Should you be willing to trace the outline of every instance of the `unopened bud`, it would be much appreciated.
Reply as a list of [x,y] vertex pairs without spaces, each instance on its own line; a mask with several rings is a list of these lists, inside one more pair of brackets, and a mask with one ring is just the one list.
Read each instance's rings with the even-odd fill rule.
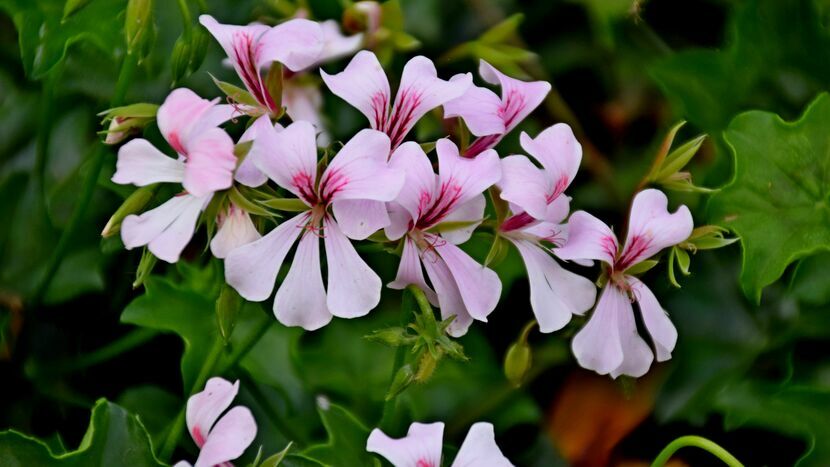
[[131,53],[135,50],[141,49],[142,44],[151,36],[153,0],[129,0],[127,5],[126,12],[125,32],[127,44],[128,52]]
[[376,1],[358,1],[344,11],[343,16],[343,26],[346,31],[354,33],[366,31],[369,36],[375,33],[380,27],[382,15],[382,6]]
[[532,363],[532,352],[530,346],[525,341],[519,341],[513,343],[508,349],[505,357],[504,366],[504,372],[507,379],[510,383],[516,387],[521,386],[527,373],[531,367]]
[[392,346],[411,345],[417,338],[409,335],[405,329],[401,327],[392,327],[373,331],[372,333],[366,336],[367,339],[373,341],[387,345]]
[[204,61],[211,39],[205,28],[194,28],[191,33],[191,53],[188,66],[189,73],[193,73],[197,71]]
[[391,400],[411,385],[414,380],[414,372],[409,364],[403,366],[397,371],[393,380],[385,397],[385,400]]
[[159,185],[155,184],[139,188],[128,197],[110,218],[101,233],[102,237],[108,237],[119,232],[122,222],[127,216],[140,211],[148,204],[155,194]]
[[174,44],[171,56],[171,71],[174,85],[183,79],[188,76],[189,72],[191,56],[192,54],[190,41],[187,32],[178,38]]

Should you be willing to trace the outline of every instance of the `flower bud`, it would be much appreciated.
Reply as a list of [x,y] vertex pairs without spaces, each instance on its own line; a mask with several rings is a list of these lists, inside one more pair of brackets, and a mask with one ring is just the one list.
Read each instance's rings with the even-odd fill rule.
[[191,42],[185,33],[178,38],[174,44],[171,56],[171,70],[174,86],[183,79],[188,76],[188,74],[192,51],[191,48]]
[[151,36],[153,0],[129,0],[127,5],[126,12],[125,32],[127,45],[128,53],[132,53],[136,50],[140,50],[143,43]]
[[242,299],[238,293],[231,287],[227,284],[223,284],[219,297],[216,301],[215,308],[219,332],[226,344],[230,341],[230,338],[236,324],[237,317],[242,306]]
[[417,371],[413,379],[415,382],[422,383],[427,382],[432,376],[443,353],[439,350],[434,356],[430,351],[423,352],[418,362]]
[[391,400],[406,389],[414,380],[414,374],[411,366],[407,364],[403,366],[397,371],[393,380],[385,397],[387,401]]
[[204,61],[211,39],[205,28],[195,28],[192,30],[191,45],[191,54],[189,60],[188,69],[189,73],[193,73],[197,71]]
[[532,363],[532,352],[530,347],[526,341],[521,340],[511,344],[506,354],[504,362],[504,372],[507,379],[510,383],[516,387],[521,386],[527,373],[531,367]]
[[148,204],[155,194],[158,187],[157,183],[139,188],[128,197],[110,218],[101,233],[102,237],[108,237],[119,232],[122,221],[129,215],[139,212]]

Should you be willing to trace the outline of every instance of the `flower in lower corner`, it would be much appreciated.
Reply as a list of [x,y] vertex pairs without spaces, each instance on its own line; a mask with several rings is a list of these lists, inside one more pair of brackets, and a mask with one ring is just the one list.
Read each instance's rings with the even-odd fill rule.
[[190,90],[181,88],[173,91],[158,109],[157,118],[159,130],[178,155],[178,160],[167,156],[145,139],[135,139],[123,145],[119,150],[115,173],[111,179],[116,183],[143,186],[159,183],[181,183],[184,191],[158,207],[139,215],[130,215],[123,220],[121,231],[122,240],[128,250],[145,244],[156,257],[168,262],[175,263],[192,236],[200,213],[210,200],[215,191],[229,188],[232,184],[236,162],[233,142],[226,132],[217,126],[232,118],[234,110],[230,105],[217,105],[217,100],[210,101],[201,98]]
[[[257,426],[253,416],[248,407],[236,406],[227,411],[239,391],[239,382],[232,383],[219,377],[214,377],[208,380],[203,391],[195,394],[189,398],[186,408],[186,422],[188,430],[193,440],[201,451],[193,467],[232,466],[230,461],[239,458],[253,441],[257,432]],[[188,467],[192,464],[185,461],[180,461],[173,467]]]
[[[397,439],[391,438],[377,427],[372,431],[367,441],[367,451],[381,455],[396,467],[441,467],[444,423],[438,422],[429,424],[412,423],[405,437]],[[493,424],[483,422],[479,422],[472,425],[453,462],[450,467],[512,467],[513,465],[503,454],[496,443]]]
[[569,212],[569,197],[563,193],[573,180],[580,165],[582,152],[581,147],[567,124],[557,124],[543,131],[534,139],[523,132],[520,137],[521,146],[542,166],[538,168],[528,157],[521,155],[512,155],[502,159],[503,178],[498,185],[501,190],[500,198],[510,203],[512,215],[506,218],[499,228],[499,235],[509,241],[517,248],[528,272],[531,306],[542,333],[557,331],[566,325],[574,314],[581,315],[592,307],[596,298],[596,287],[592,281],[562,268],[552,256],[567,239],[568,229],[564,222]]
[[[391,156],[391,165],[406,172],[406,180],[398,197],[389,206],[391,224],[385,229],[388,238],[394,240],[404,237],[403,251],[396,279],[388,287],[400,289],[412,284],[422,289],[432,304],[440,307],[443,319],[455,316],[448,329],[450,334],[457,337],[466,333],[473,320],[485,321],[497,304],[501,291],[501,282],[495,272],[479,264],[456,245],[466,242],[483,219],[486,202],[482,192],[501,178],[501,171],[498,155],[491,149],[475,159],[461,158],[457,147],[448,139],[441,139],[436,144],[439,166],[439,175],[434,173],[429,159],[417,143],[408,142],[400,146]],[[433,288],[427,285],[423,275],[422,264],[426,271]]]
[[[296,195],[308,208],[292,218],[283,222],[260,239],[234,249],[225,259],[225,280],[245,298],[252,301],[264,301],[271,295],[282,263],[294,244],[298,243],[289,272],[277,290],[273,306],[276,317],[282,324],[313,330],[324,326],[335,316],[346,318],[364,316],[379,303],[381,280],[359,256],[349,239],[364,239],[390,222],[384,204],[396,197],[404,181],[404,173],[388,166],[389,140],[385,134],[369,129],[361,131],[345,144],[319,176],[314,126],[301,120],[280,131],[272,128],[257,134],[249,155],[258,168],[281,187]],[[324,286],[321,269],[320,241],[325,245],[328,280]]]
[[[565,245],[556,250],[556,255],[563,259],[586,260],[598,260],[605,263],[608,280],[588,322],[577,334],[572,343],[572,349],[579,364],[600,374],[609,374],[615,378],[620,375],[639,377],[647,372],[655,356],[658,361],[669,360],[677,339],[677,332],[668,315],[649,288],[630,273],[633,267],[652,257],[663,249],[677,244],[690,237],[693,227],[692,216],[686,206],[681,206],[673,213],[668,213],[668,199],[660,190],[648,189],[636,194],[632,204],[627,235],[624,246],[620,250],[617,238],[608,226],[590,214],[580,211],[573,214],[569,220],[569,237]],[[638,305],[644,326],[650,335],[654,351],[638,333],[633,308],[634,302]]]

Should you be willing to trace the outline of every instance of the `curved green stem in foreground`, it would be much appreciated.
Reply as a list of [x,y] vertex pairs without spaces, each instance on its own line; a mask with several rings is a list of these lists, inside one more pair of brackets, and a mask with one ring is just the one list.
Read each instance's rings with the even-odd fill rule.
[[[413,293],[413,288],[403,289],[400,314],[400,325],[405,328],[409,322],[412,310],[412,298],[415,297],[417,301],[417,295]],[[386,428],[391,421],[395,408],[397,397],[393,397],[385,400],[380,421],[377,426]],[[399,370],[403,365],[405,357],[406,349],[404,346],[400,346],[396,349],[390,379],[390,389],[394,383],[396,375]]]
[[699,436],[689,435],[678,438],[670,443],[660,452],[651,465],[651,467],[663,467],[678,450],[684,447],[696,447],[705,450],[718,458],[727,465],[731,467],[743,467],[743,464],[722,447],[710,440]]

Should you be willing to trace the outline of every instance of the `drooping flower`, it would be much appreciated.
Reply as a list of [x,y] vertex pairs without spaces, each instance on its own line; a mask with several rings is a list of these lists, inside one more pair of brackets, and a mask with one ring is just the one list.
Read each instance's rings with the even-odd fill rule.
[[526,82],[505,75],[485,61],[480,60],[479,75],[487,82],[501,87],[501,98],[492,91],[484,87],[470,86],[463,95],[444,104],[444,118],[461,117],[464,121],[472,134],[478,137],[464,152],[464,157],[475,157],[483,151],[492,148],[536,108],[541,104],[551,89],[550,83],[542,81]]
[[[388,287],[399,289],[414,284],[423,290],[433,305],[439,306],[444,319],[455,316],[448,329],[452,336],[464,335],[474,319],[484,321],[494,309],[501,294],[501,282],[495,272],[479,264],[456,245],[466,242],[483,219],[486,202],[482,192],[501,178],[501,170],[498,156],[494,150],[487,151],[475,159],[461,158],[457,147],[448,139],[441,139],[436,144],[439,166],[439,175],[434,173],[429,159],[417,143],[409,142],[402,145],[393,153],[390,164],[406,172],[406,181],[397,198],[389,206],[391,223],[386,229],[387,237],[394,240],[405,236],[402,255],[396,279]],[[421,264],[425,268],[434,290],[425,283]]]
[[[442,448],[444,424],[440,422],[425,424],[415,422],[411,424],[406,437],[395,439],[391,438],[377,428],[372,431],[367,441],[367,451],[381,455],[396,467],[440,467],[442,458]],[[485,422],[479,422],[472,425],[453,462],[450,467],[512,467],[513,465],[503,454],[496,443],[493,425]]]
[[[563,193],[575,176],[581,161],[581,147],[568,126],[564,124],[557,124],[543,131],[534,139],[523,132],[520,137],[521,146],[542,165],[541,169],[523,155],[512,155],[502,159],[503,176],[499,184],[502,198],[511,204],[513,214],[500,225],[500,234],[514,245],[520,253],[528,273],[531,305],[541,332],[546,333],[558,330],[565,326],[574,314],[581,315],[592,307],[596,298],[596,287],[590,280],[563,269],[551,255],[567,238],[567,225],[563,224],[569,210],[569,198]],[[552,245],[552,251],[546,244]]]
[[332,92],[356,108],[367,117],[372,128],[386,133],[391,138],[393,150],[398,146],[420,118],[430,110],[462,95],[471,86],[472,80],[471,74],[457,75],[451,82],[437,78],[437,72],[431,60],[422,56],[414,57],[405,65],[398,90],[394,102],[392,101],[389,81],[375,54],[369,51],[359,51],[342,72],[332,75],[321,71],[322,78]]
[[688,238],[693,228],[692,216],[686,206],[681,206],[673,213],[668,213],[666,196],[660,190],[648,189],[637,194],[632,204],[625,246],[620,250],[617,238],[608,226],[590,214],[580,211],[573,214],[569,220],[569,237],[565,245],[557,249],[556,253],[560,258],[598,260],[606,263],[608,280],[590,319],[574,338],[572,348],[579,364],[600,374],[609,374],[615,378],[621,374],[638,377],[646,373],[654,357],[652,349],[638,333],[632,304],[637,303],[645,327],[651,337],[657,361],[669,360],[677,338],[677,332],[665,311],[647,286],[627,271],[661,251]]
[[231,251],[241,246],[252,242],[258,240],[261,236],[254,225],[250,215],[245,211],[230,202],[226,212],[220,214],[216,221],[219,227],[215,235],[210,243],[210,249],[214,256],[221,259],[225,258]]
[[[239,458],[256,437],[257,426],[253,416],[249,409],[243,406],[236,406],[225,412],[239,391],[239,382],[232,383],[219,377],[213,377],[207,381],[204,390],[190,397],[186,407],[186,423],[191,437],[201,451],[193,467],[232,466],[229,461]],[[192,465],[185,461],[180,461],[173,467],[188,467]]]
[[114,183],[141,186],[164,182],[181,183],[185,191],[158,207],[139,215],[130,215],[124,219],[121,230],[122,240],[128,250],[145,244],[156,257],[168,262],[176,262],[181,252],[192,237],[199,214],[215,191],[229,188],[232,183],[236,160],[233,141],[218,125],[230,119],[234,111],[232,107],[203,99],[188,89],[175,89],[159,108],[157,115],[158,126],[165,139],[179,155],[178,159],[170,158],[144,139],[134,139],[119,149],[116,171],[112,178]]
[[267,113],[277,114],[281,112],[262,77],[262,69],[268,67],[274,62],[279,62],[292,71],[298,71],[307,68],[318,61],[324,45],[323,31],[318,23],[304,19],[292,19],[273,27],[260,24],[252,24],[245,26],[219,24],[211,15],[201,15],[199,21],[207,29],[221,45],[248,91]]
[[[290,125],[280,132],[272,129],[258,133],[251,150],[256,166],[280,186],[297,196],[309,208],[294,217],[283,222],[262,238],[235,249],[228,254],[225,263],[226,281],[250,301],[265,301],[273,291],[278,271],[293,244],[299,240],[292,264],[274,299],[274,311],[278,320],[287,326],[300,326],[310,331],[326,325],[335,316],[349,318],[363,316],[376,306],[380,298],[381,280],[359,256],[349,240],[355,232],[364,232],[374,212],[381,212],[385,218],[384,202],[393,200],[403,185],[404,173],[388,166],[389,138],[382,133],[367,129],[358,133],[342,148],[319,177],[314,127],[310,123],[301,121]],[[325,287],[322,278],[319,246],[321,238],[325,246],[328,279]]]

